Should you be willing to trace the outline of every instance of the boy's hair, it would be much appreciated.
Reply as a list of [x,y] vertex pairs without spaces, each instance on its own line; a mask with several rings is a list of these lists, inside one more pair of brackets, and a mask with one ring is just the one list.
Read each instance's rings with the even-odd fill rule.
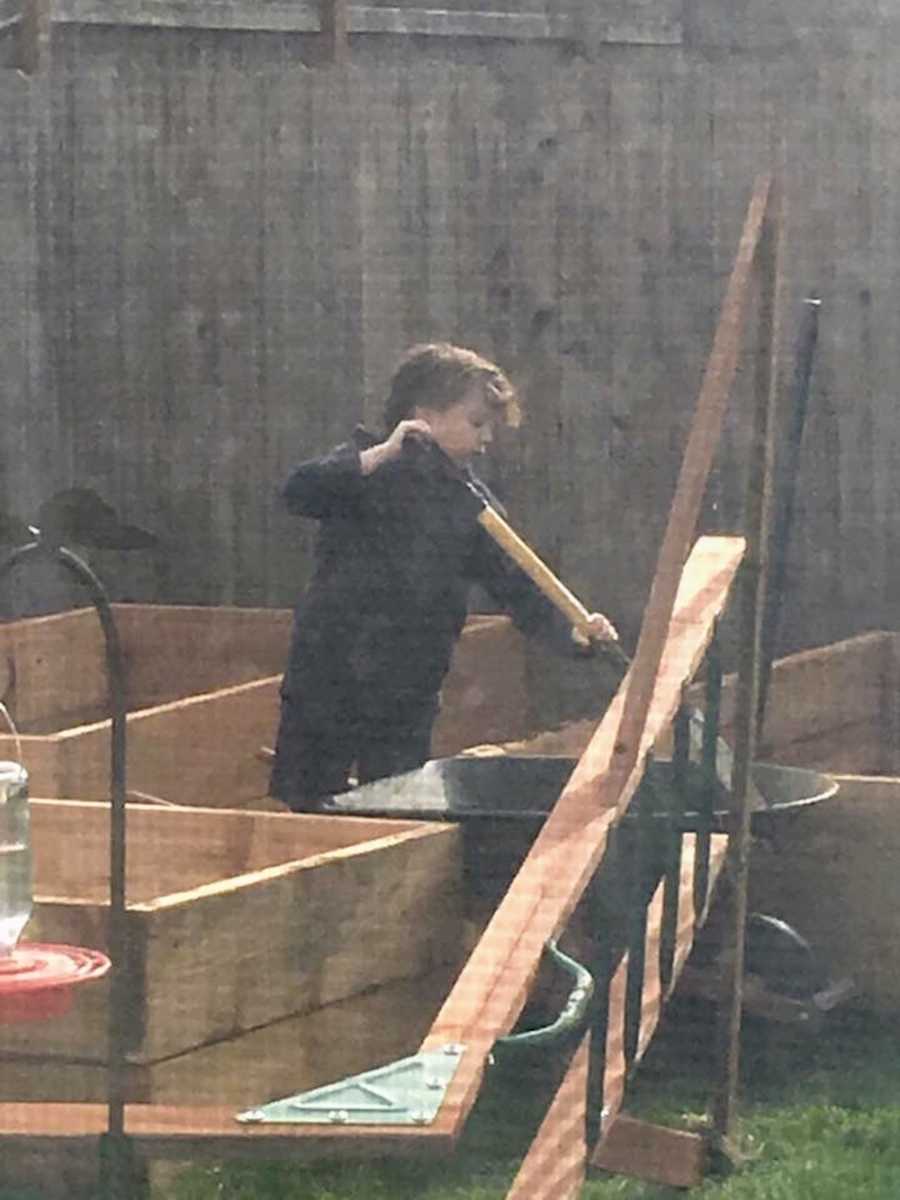
[[501,413],[507,424],[517,427],[520,417],[515,390],[505,374],[497,365],[473,351],[446,342],[414,345],[403,356],[392,377],[389,396],[385,408],[385,425],[389,432],[401,421],[410,417],[417,406],[443,411],[460,401],[473,384],[480,384],[487,404]]

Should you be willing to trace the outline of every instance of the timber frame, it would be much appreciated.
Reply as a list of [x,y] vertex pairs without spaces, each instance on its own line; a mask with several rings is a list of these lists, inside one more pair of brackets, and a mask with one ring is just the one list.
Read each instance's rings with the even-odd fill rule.
[[[774,255],[763,252],[781,221],[770,177],[761,177],[754,188],[703,382],[632,667],[422,1044],[422,1052],[454,1042],[464,1046],[460,1064],[432,1124],[420,1127],[239,1125],[232,1107],[128,1105],[124,1114],[124,1135],[135,1151],[151,1157],[264,1159],[332,1154],[435,1154],[451,1152],[473,1107],[495,1042],[512,1029],[527,999],[546,943],[562,932],[604,858],[610,838],[640,785],[648,756],[681,709],[685,688],[701,665],[748,547],[742,537],[703,537],[693,545],[699,512],[735,371],[755,270],[762,267],[763,311],[771,316],[777,274]],[[646,910],[635,1046],[628,1054],[626,1021],[631,984],[626,954],[609,978],[603,1055],[603,1107],[596,1144],[588,1146],[590,1032],[582,1039],[558,1093],[508,1195],[519,1200],[568,1200],[578,1195],[590,1159],[600,1163],[623,1098],[627,1073],[652,1037],[666,992],[674,985],[726,855],[725,837],[707,836],[702,850],[707,866],[705,886],[695,900],[695,846],[685,846],[672,904],[660,885]],[[102,1141],[107,1134],[107,1107],[84,1104],[0,1105],[0,1141],[69,1145]],[[744,697],[738,708],[733,798],[746,809],[746,778],[753,747],[752,716],[758,646],[760,528],[751,533],[745,604],[751,635],[742,666]],[[773,382],[772,321],[761,320],[760,358],[766,368],[761,407],[770,401]],[[659,953],[666,909],[675,919],[674,966],[663,983]]]

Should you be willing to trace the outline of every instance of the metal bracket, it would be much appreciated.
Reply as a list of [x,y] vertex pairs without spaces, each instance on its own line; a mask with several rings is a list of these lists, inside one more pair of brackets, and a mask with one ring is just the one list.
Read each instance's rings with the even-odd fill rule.
[[459,1044],[448,1044],[435,1051],[419,1054],[344,1080],[263,1105],[235,1115],[241,1123],[302,1123],[332,1125],[426,1125],[435,1119],[466,1047]]

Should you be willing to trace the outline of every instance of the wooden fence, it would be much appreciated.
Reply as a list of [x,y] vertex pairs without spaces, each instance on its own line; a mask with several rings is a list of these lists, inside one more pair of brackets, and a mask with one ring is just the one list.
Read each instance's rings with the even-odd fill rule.
[[[899,20],[886,4],[749,4],[737,15],[708,0],[618,0],[614,6],[445,4],[444,31],[423,26],[425,6],[349,5],[349,66],[325,67],[316,57],[316,4],[211,0],[148,7],[143,0],[59,0],[46,69],[33,78],[0,71],[0,340],[5,374],[0,503],[26,515],[57,488],[86,483],[163,538],[158,554],[97,553],[95,564],[122,600],[290,604],[310,568],[311,532],[278,510],[275,489],[293,460],[340,439],[356,419],[375,424],[396,354],[414,339],[443,336],[474,344],[499,358],[523,385],[526,425],[498,447],[496,472],[517,525],[581,596],[636,634],[694,397],[752,178],[783,135],[787,157],[789,301],[817,291],[824,299],[789,576],[784,648],[821,643],[870,626],[892,627],[900,583],[897,548],[898,338],[900,224],[896,209]],[[740,467],[749,436],[740,381],[704,509],[704,530],[739,530],[743,489]],[[58,599],[50,583],[18,605],[33,612]]]

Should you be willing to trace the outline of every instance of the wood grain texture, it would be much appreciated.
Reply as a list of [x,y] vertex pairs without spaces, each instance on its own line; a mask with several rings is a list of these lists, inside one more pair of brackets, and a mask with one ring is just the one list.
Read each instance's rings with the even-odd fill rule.
[[590,1035],[586,1035],[580,1043],[548,1111],[506,1196],[506,1200],[577,1200],[586,1176],[586,1104],[590,1049]]
[[669,1187],[688,1188],[697,1186],[703,1181],[707,1154],[705,1141],[701,1135],[651,1124],[620,1114],[612,1124],[601,1147],[592,1159],[592,1167],[609,1172],[634,1176]]
[[[291,610],[201,606],[116,604],[114,611],[122,642],[130,708],[127,721],[129,789],[174,803],[217,807],[262,806],[268,790],[269,766],[259,758],[259,747],[272,744],[278,720],[281,671],[287,658],[292,616]],[[105,720],[107,684],[100,627],[92,610],[0,624],[0,661],[4,662],[3,684],[12,714],[24,733],[22,748],[33,795],[89,799],[109,796],[109,722]],[[502,738],[521,736],[533,718],[526,693],[523,639],[506,616],[473,616],[463,628],[443,687],[432,747],[436,755],[452,754],[484,736]],[[4,731],[0,736],[0,753],[15,757],[15,739]]]
[[[391,980],[415,976],[455,959],[462,926],[461,855],[458,829],[421,823],[132,806],[128,812],[132,840],[126,889],[135,992],[130,1009],[130,1059],[137,1063],[153,1062],[301,1012],[309,1012]],[[105,849],[108,806],[40,801],[34,803],[37,907],[26,935],[31,939],[107,948],[108,907]],[[104,1061],[108,987],[102,982],[89,988],[66,1016],[41,1026],[11,1025],[0,1027],[0,1048]]]
[[[237,1111],[267,1100],[314,1088],[414,1053],[443,999],[457,966],[441,967],[412,980],[397,980],[323,1007],[154,1063],[129,1065],[126,1097],[130,1103],[193,1104],[232,1104]],[[104,1064],[38,1055],[39,1047],[26,1043],[17,1053],[0,1056],[0,1102],[106,1102],[107,1078]]]
[[896,927],[900,910],[900,887],[895,866],[900,837],[900,779],[845,775],[838,776],[839,790],[834,797],[815,806],[783,831],[783,855],[762,847],[753,858],[751,878],[751,902],[758,911],[775,913],[796,927],[822,957],[834,979],[849,976],[856,981],[861,1003],[888,1018],[900,1011],[900,955],[897,950]]
[[[287,3],[283,0],[265,0],[252,6],[245,0],[229,0],[225,5],[214,5],[205,0],[176,4],[169,0],[151,6],[138,0],[125,7],[112,8],[105,0],[64,0],[57,19],[66,22],[175,27],[183,29],[221,29],[284,32],[320,32],[327,36],[336,21],[333,9],[344,8],[337,21],[346,33],[465,38],[499,38],[519,41],[590,40],[592,44],[607,43],[674,45],[681,43],[683,34],[678,0],[650,4],[645,0],[618,0],[590,23],[568,13],[510,11],[489,5],[477,9],[470,1],[462,6],[450,0],[438,8],[411,4],[379,5],[346,4],[344,0],[326,0],[324,7],[312,0]],[[523,1],[519,9],[533,7]]]

